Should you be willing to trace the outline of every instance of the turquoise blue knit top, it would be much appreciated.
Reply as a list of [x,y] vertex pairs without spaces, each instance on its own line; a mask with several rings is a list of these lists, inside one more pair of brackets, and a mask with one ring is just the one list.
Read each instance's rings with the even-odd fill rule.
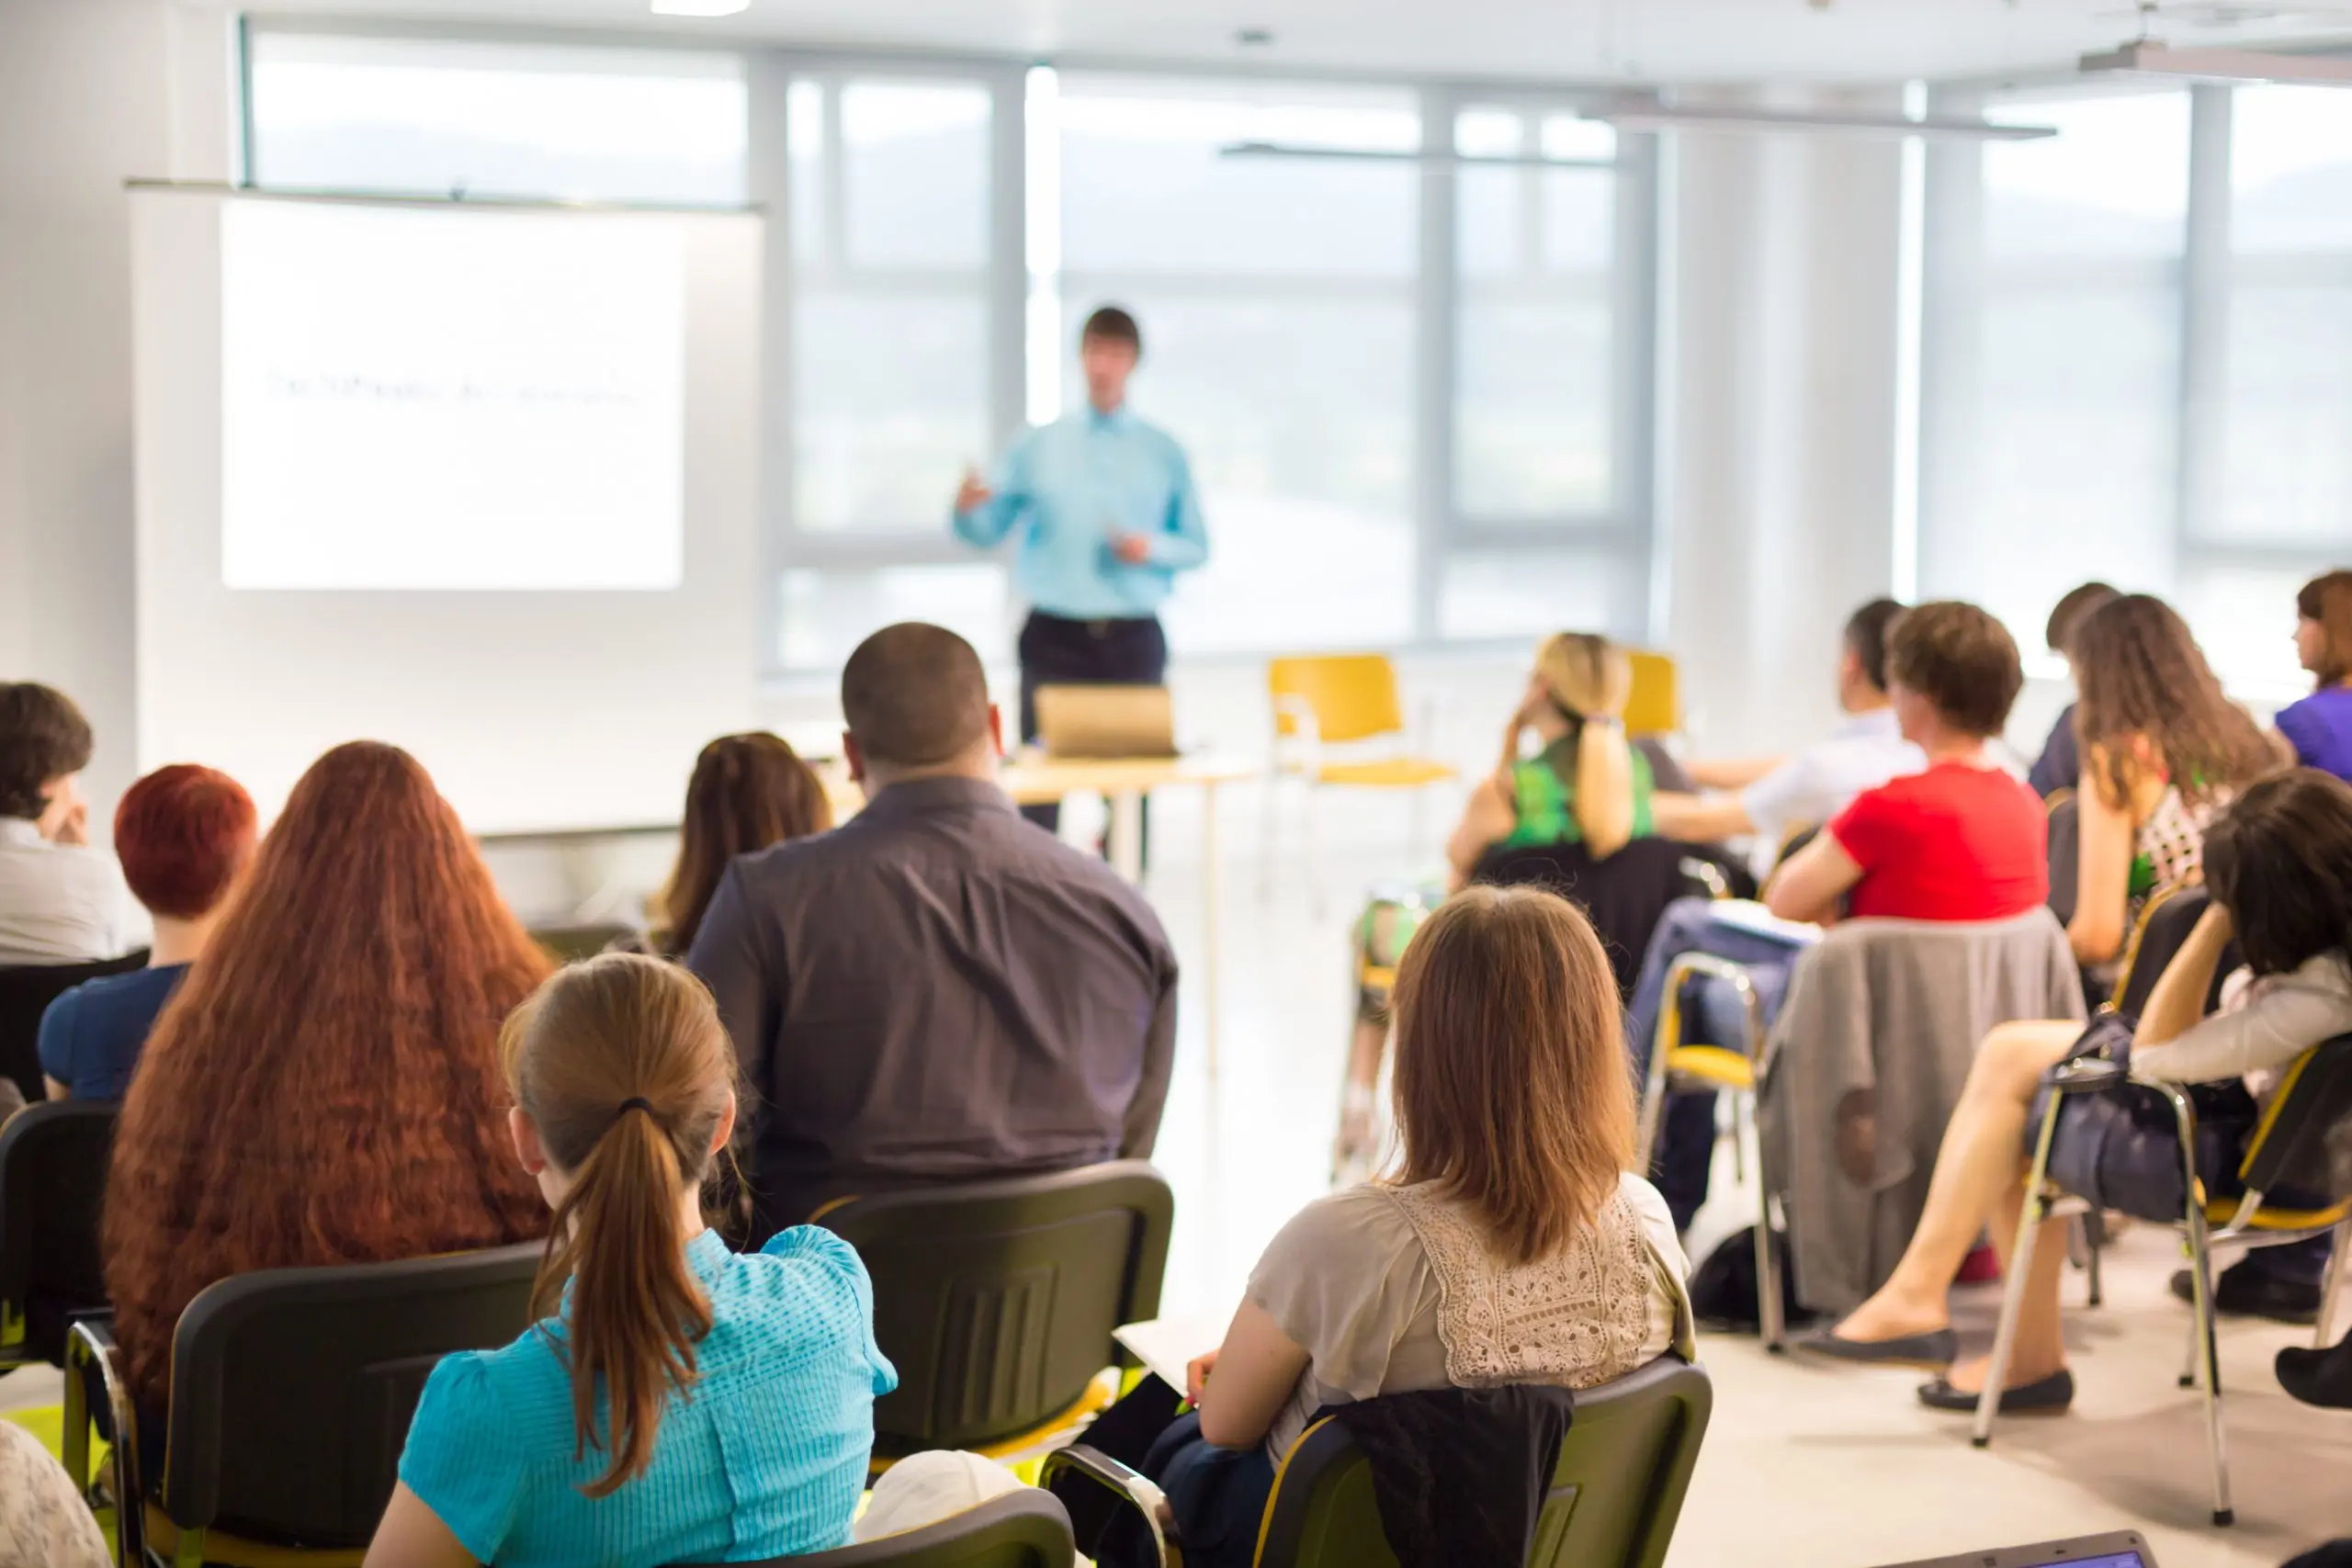
[[399,1476],[481,1563],[511,1568],[656,1568],[666,1563],[749,1561],[812,1552],[847,1544],[873,1442],[873,1400],[895,1388],[898,1375],[873,1341],[871,1281],[853,1247],[827,1231],[804,1225],[778,1234],[760,1254],[738,1255],[708,1230],[688,1242],[685,1254],[711,1304],[714,1326],[696,1349],[697,1377],[690,1392],[670,1396],[648,1470],[607,1496],[591,1501],[578,1489],[603,1475],[607,1457],[594,1447],[576,1459],[569,1375],[557,1348],[564,1325],[550,1317],[503,1349],[449,1355],[430,1376],[403,1450]]

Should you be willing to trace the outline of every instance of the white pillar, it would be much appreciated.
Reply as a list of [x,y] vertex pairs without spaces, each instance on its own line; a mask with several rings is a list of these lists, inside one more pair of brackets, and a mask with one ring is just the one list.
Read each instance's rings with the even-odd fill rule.
[[[1832,674],[1839,628],[1849,611],[1892,583],[1901,214],[1901,143],[1849,137],[1673,132],[1668,193],[1673,249],[1664,351],[1673,406],[1663,426],[1661,503],[1670,541],[1668,642],[1683,658],[1694,739],[1710,754],[1784,749],[1826,728],[1836,716]],[[1815,98],[1822,107],[1896,109],[1900,99],[1893,93]]]

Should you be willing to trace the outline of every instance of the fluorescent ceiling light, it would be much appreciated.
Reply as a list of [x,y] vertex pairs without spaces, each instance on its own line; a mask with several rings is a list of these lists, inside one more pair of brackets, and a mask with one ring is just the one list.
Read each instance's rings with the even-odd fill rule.
[[655,14],[671,16],[706,17],[729,16],[746,11],[751,0],[650,0],[650,9]]
[[1629,100],[1577,110],[1582,118],[1604,121],[1623,130],[1838,134],[1869,138],[1919,137],[1931,140],[1984,141],[2030,141],[2057,135],[2055,127],[1996,124],[1972,118],[1928,117],[1914,119],[1900,115],[1718,106],[1667,106],[1645,100]]
[[1220,156],[1231,158],[1282,158],[1391,163],[1562,168],[1616,168],[1616,160],[1604,157],[1560,157],[1539,154],[1466,154],[1448,150],[1385,149],[1354,149],[1272,142],[1263,141],[1243,141],[1220,147]]
[[2137,40],[2110,52],[2086,54],[2079,66],[2084,73],[2122,72],[2173,76],[2219,82],[2285,82],[2352,86],[2352,60],[2323,56],[2202,48],[2176,49],[2154,40]]

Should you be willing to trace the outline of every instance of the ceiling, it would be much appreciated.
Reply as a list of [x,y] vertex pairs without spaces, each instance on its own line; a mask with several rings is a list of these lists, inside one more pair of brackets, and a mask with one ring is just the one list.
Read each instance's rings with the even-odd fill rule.
[[[2111,47],[2138,31],[2132,0],[752,0],[746,15],[714,21],[653,17],[645,0],[283,0],[268,8],[316,17],[396,17],[610,28],[658,28],[688,36],[1051,58],[1078,56],[1441,77],[1680,82],[1879,82],[2026,73],[2067,69],[2083,51]],[[2154,31],[2170,42],[2244,45],[2352,40],[2352,0],[2179,0],[2161,6]],[[1243,46],[1235,35],[1247,28],[1271,31],[1271,42]]]

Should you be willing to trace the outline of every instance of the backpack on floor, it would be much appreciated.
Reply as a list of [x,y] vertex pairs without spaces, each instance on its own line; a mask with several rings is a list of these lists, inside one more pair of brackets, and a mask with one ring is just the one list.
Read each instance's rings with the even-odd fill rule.
[[[1724,1332],[1756,1333],[1760,1330],[1754,1228],[1748,1225],[1724,1239],[1693,1271],[1688,1283],[1696,1321],[1703,1327]],[[1784,1325],[1794,1326],[1813,1321],[1815,1315],[1800,1305],[1794,1296],[1786,1237],[1776,1231],[1771,1238],[1781,1292]]]

